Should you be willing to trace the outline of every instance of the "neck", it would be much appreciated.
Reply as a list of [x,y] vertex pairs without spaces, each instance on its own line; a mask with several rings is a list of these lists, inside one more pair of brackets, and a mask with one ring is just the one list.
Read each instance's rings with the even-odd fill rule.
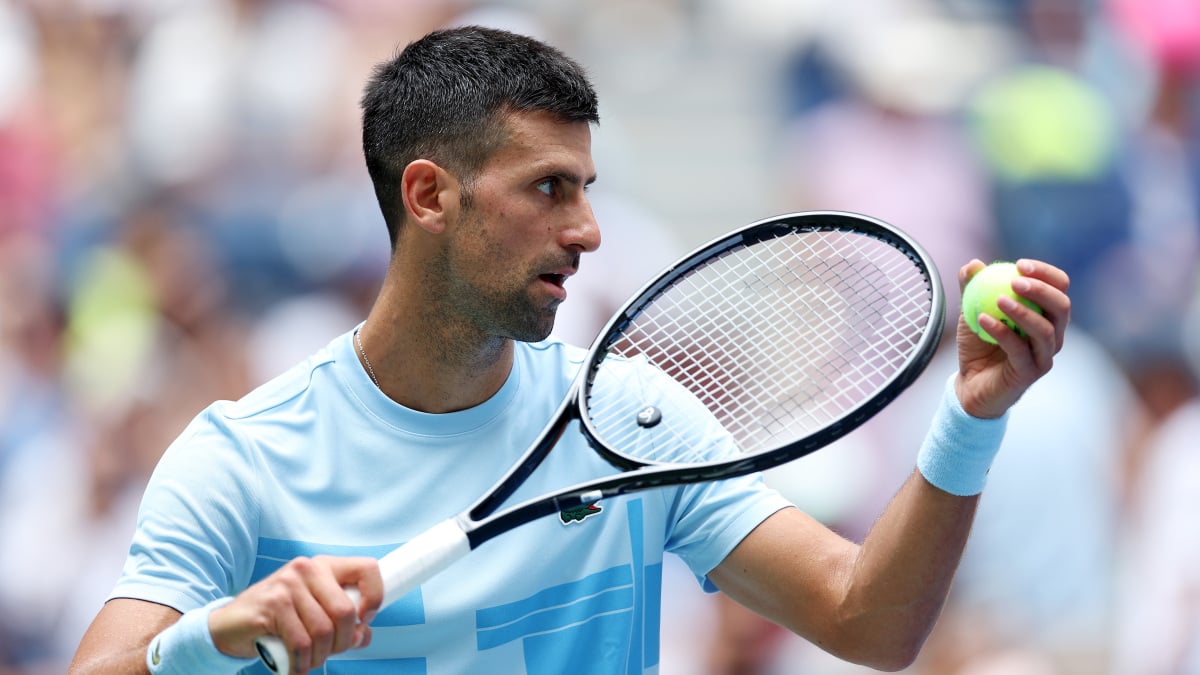
[[374,372],[377,386],[389,397],[408,408],[429,413],[443,413],[466,409],[480,404],[500,390],[511,371],[514,351],[513,342],[505,338],[472,335],[472,331],[449,325],[443,317],[425,316],[419,311],[405,311],[401,304],[387,301],[381,296],[359,332],[357,343],[361,342],[360,362],[364,368]]

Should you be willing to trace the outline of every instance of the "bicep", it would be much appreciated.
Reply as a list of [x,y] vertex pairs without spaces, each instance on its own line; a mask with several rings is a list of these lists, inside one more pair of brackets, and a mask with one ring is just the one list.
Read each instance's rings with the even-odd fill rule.
[[818,644],[825,643],[831,632],[836,630],[838,615],[859,548],[797,508],[785,508],[774,513],[746,536],[708,576],[721,591],[740,604]]
[[126,598],[116,598],[106,603],[91,624],[82,639],[69,671],[73,675],[81,675],[85,673],[146,673],[145,651],[153,637],[176,622],[182,613],[168,606],[146,601]]

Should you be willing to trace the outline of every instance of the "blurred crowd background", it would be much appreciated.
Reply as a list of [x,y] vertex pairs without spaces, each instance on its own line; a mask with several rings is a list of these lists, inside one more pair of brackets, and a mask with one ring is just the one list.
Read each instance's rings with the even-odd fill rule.
[[[1200,409],[1196,384],[1200,346],[1197,274],[1200,245],[1200,0],[509,0],[0,0],[0,675],[60,673],[120,570],[143,485],[159,454],[193,415],[215,398],[236,398],[362,320],[383,275],[389,245],[360,156],[357,98],[372,65],[431,28],[477,22],[541,36],[585,64],[600,92],[602,123],[593,136],[600,179],[591,194],[606,244],[584,262],[556,328],[562,338],[586,344],[616,304],[660,266],[724,231],[776,213],[803,210],[850,210],[890,220],[925,244],[940,265],[952,309],[958,304],[957,270],[965,261],[1038,256],[1070,272],[1075,317],[1056,369],[1017,405],[950,602],[913,672],[923,675],[1200,674]],[[948,344],[925,377],[884,414],[839,444],[768,476],[795,502],[850,537],[860,538],[908,472],[955,354]],[[666,570],[661,674],[834,674],[862,672],[700,590],[681,563]]]

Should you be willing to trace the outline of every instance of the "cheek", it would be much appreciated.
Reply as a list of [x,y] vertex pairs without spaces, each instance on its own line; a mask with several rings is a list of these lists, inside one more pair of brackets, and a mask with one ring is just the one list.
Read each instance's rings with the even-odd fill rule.
[[478,289],[482,287],[499,285],[508,270],[512,269],[517,257],[513,245],[512,238],[495,225],[481,223],[476,226],[465,230],[460,230],[452,248],[455,265],[455,273],[469,280]]

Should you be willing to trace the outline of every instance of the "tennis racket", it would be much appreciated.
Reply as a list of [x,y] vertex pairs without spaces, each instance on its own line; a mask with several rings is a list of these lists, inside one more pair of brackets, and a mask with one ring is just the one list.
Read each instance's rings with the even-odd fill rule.
[[[937,271],[926,252],[911,238],[880,220],[843,212],[809,212],[764,219],[708,243],[665,270],[624,305],[595,340],[569,393],[538,439],[500,481],[467,510],[440,523],[379,559],[387,606],[481,544],[534,519],[635,491],[733,477],[777,466],[826,446],[858,427],[900,394],[925,368],[937,348],[943,328],[944,294]],[[614,474],[500,509],[538,466],[574,421],[593,449],[618,470]],[[274,672],[289,672],[288,652],[279,637],[267,636],[257,642],[262,661]],[[355,603],[361,601],[357,589],[349,588]]]

